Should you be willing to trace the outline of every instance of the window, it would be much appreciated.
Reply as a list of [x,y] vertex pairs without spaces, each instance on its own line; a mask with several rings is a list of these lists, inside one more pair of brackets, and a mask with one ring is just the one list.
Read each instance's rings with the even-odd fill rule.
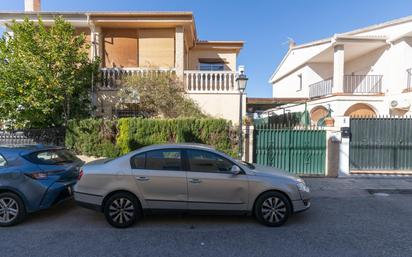
[[146,153],[141,153],[143,154],[139,154],[133,157],[132,156],[131,165],[132,169],[145,169],[146,155]]
[[155,170],[171,170],[175,171],[182,170],[182,167],[181,150],[165,149],[164,150],[160,150],[152,151],[146,153],[146,169]]
[[7,162],[5,158],[0,154],[0,168],[5,167],[7,164]]
[[216,154],[210,152],[198,150],[188,150],[188,156],[189,160],[190,170],[196,172],[203,172],[226,173],[230,173],[231,169],[232,169],[233,163],[226,159]]
[[202,71],[224,71],[224,64],[222,63],[200,63],[199,65],[199,69]]
[[218,59],[202,58],[200,59],[199,60],[199,70],[204,71],[224,71],[225,69],[225,61],[221,59]]
[[299,81],[299,87],[297,91],[301,91],[303,87],[303,83],[302,74],[300,74],[298,75]]
[[82,161],[79,159],[73,154],[69,151],[62,149],[60,150],[53,150],[41,151],[32,153],[27,156],[24,157],[35,164],[52,165],[65,164],[69,163],[80,162]]

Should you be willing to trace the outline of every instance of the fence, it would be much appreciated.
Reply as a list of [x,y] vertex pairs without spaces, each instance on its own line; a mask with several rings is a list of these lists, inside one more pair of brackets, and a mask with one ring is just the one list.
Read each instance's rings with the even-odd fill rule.
[[0,131],[0,145],[27,145],[38,144],[60,146],[64,146],[65,140],[65,128],[61,127],[56,128],[36,129],[28,129],[17,131]]
[[351,130],[350,153],[350,167],[351,171],[387,171],[412,170],[412,117],[399,118],[383,117],[373,117],[365,118],[351,118],[350,123]]
[[287,113],[279,115],[274,115],[263,118],[257,119],[254,120],[254,125],[260,126],[264,125],[268,125],[274,127],[279,127],[279,126],[283,127],[292,128],[302,123],[304,117],[304,113],[300,112],[295,112],[297,113]]
[[254,127],[254,161],[258,164],[274,167],[285,170],[291,173],[303,175],[325,175],[326,171],[326,131],[318,128],[277,128],[263,125]]

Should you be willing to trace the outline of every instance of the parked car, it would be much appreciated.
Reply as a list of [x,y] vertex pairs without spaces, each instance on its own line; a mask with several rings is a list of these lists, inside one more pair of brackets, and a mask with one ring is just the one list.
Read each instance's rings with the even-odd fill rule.
[[188,144],[171,144],[169,145],[157,145],[145,147],[116,159],[101,160],[86,164],[82,169],[82,176],[74,190],[74,196],[77,203],[82,206],[103,212],[109,224],[115,227],[124,228],[132,225],[146,213],[161,211],[186,212],[201,211],[211,213],[233,213],[254,214],[261,223],[270,226],[280,226],[285,223],[291,214],[305,210],[310,207],[310,191],[302,179],[277,169],[258,165],[254,165],[236,160],[207,146]]
[[53,147],[47,147],[39,145],[33,145],[31,146],[0,146],[0,226],[11,226],[19,223],[25,218],[26,214],[48,208],[72,196],[73,188],[79,176],[79,169],[84,163],[69,151],[63,148]]

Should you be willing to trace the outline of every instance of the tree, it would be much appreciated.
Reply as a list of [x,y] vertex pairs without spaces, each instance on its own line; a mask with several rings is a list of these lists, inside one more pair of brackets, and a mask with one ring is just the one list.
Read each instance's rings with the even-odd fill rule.
[[138,110],[143,117],[161,117],[166,118],[189,117],[205,117],[197,104],[193,100],[186,97],[183,84],[176,76],[170,72],[159,72],[154,70],[143,76],[136,75],[130,76],[125,79],[125,85],[120,89],[119,94],[122,103],[138,103]]
[[89,114],[91,109],[90,96],[93,76],[97,75],[99,60],[91,61],[88,56],[88,46],[84,35],[77,35],[74,28],[62,18],[58,17],[54,20],[54,24],[48,27],[39,18],[38,22],[31,21],[27,18],[21,23],[13,22],[6,27],[12,32],[12,37],[5,33],[0,40],[0,119],[13,122],[14,126],[21,127],[46,127],[67,124],[68,119],[84,117]]

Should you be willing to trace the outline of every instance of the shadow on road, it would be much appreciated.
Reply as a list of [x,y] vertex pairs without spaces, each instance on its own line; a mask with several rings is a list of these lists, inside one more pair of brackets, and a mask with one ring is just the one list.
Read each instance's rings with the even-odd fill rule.
[[[253,216],[239,215],[206,215],[184,214],[171,214],[165,213],[163,214],[154,214],[145,216],[142,220],[137,223],[135,227],[151,229],[168,227],[196,229],[201,228],[216,229],[224,227],[239,227],[239,225],[246,228],[256,228],[260,227],[264,228],[264,226],[258,223]],[[49,209],[38,212],[28,215],[26,220],[18,227],[34,226],[39,228],[47,224],[47,227],[54,226],[67,226],[73,228],[77,227],[80,228],[94,227],[99,228],[112,228],[106,222],[104,214],[79,207],[71,199]],[[307,215],[310,211],[294,214],[284,226],[287,227],[306,223],[308,219]]]

